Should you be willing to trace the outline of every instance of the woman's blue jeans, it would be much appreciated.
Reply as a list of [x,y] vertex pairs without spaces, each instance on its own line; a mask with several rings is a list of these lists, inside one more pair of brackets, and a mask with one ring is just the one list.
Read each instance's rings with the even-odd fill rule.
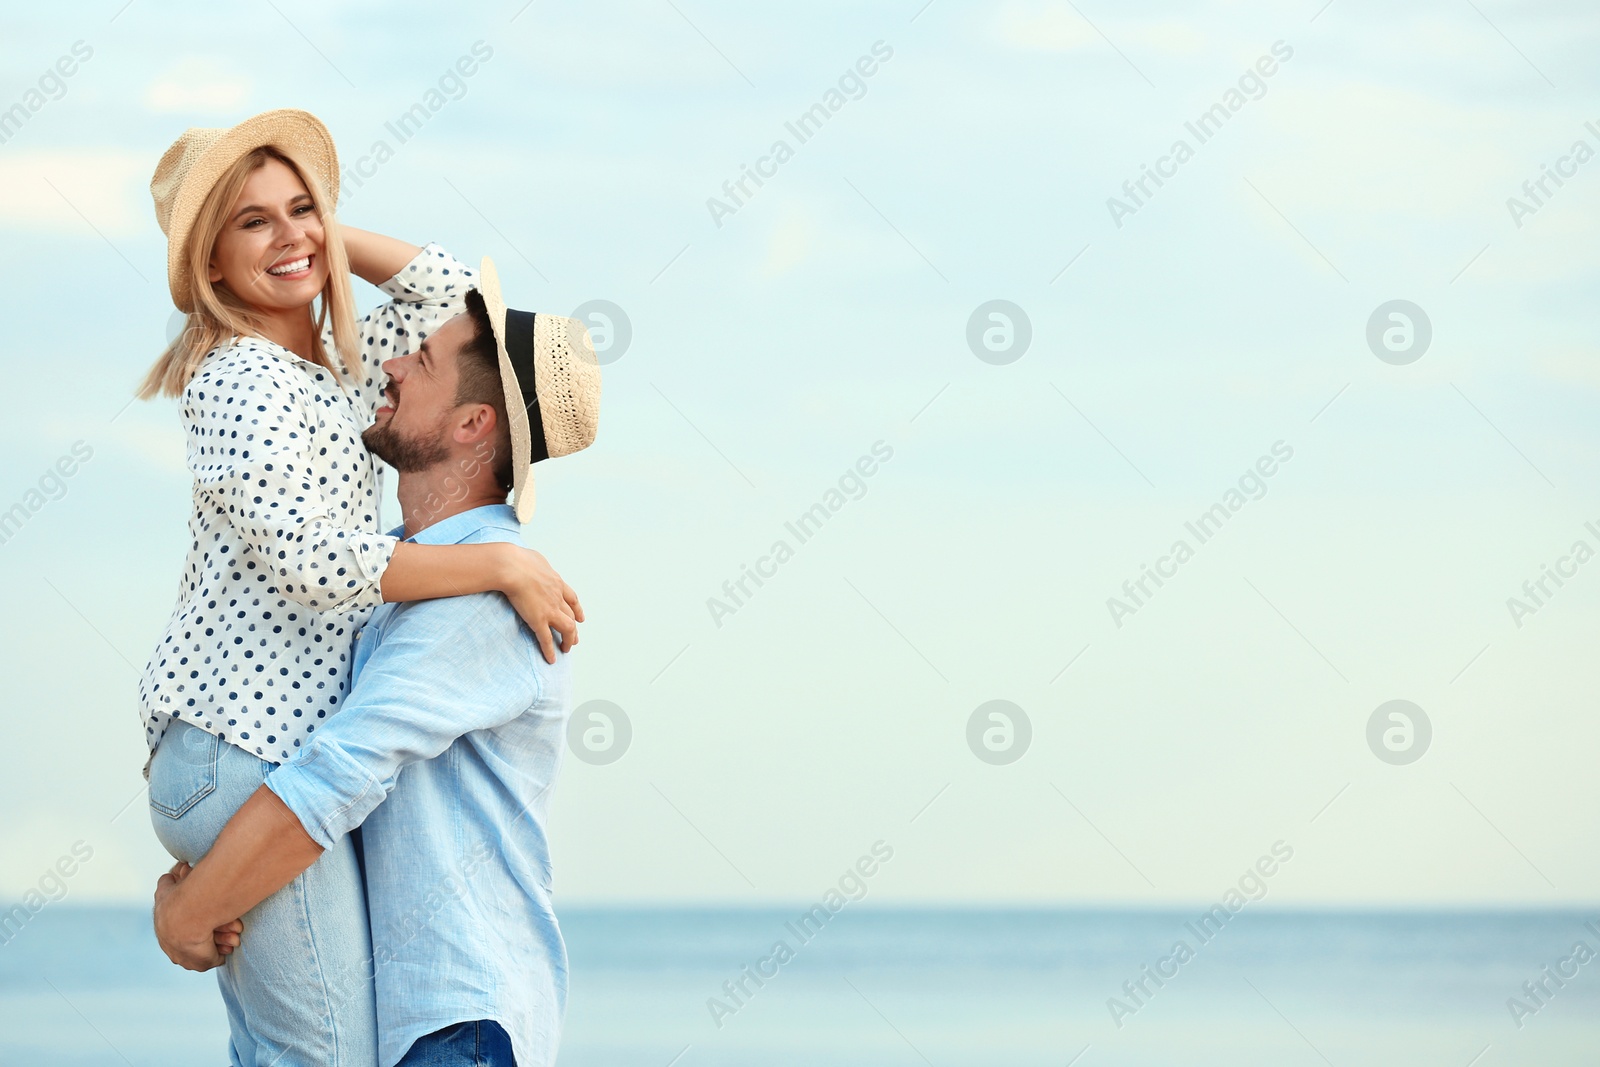
[[[230,1062],[235,1067],[377,1067],[377,1031],[370,936],[361,870],[351,839],[343,838],[294,881],[244,915],[242,943],[216,972],[231,1028]],[[208,851],[228,820],[261,785],[274,766],[190,724],[174,720],[162,737],[150,767],[149,799],[156,836],[171,855],[193,865]]]

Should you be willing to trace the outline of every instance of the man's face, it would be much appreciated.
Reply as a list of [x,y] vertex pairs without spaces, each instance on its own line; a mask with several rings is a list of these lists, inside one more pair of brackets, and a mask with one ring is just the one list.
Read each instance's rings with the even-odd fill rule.
[[324,254],[324,230],[308,190],[293,170],[276,159],[270,159],[250,174],[218,236],[209,263],[209,281],[225,286],[243,301],[257,308],[293,309],[306,307],[324,288],[328,275]]
[[417,352],[385,361],[382,367],[390,378],[383,403],[376,410],[374,424],[362,434],[369,451],[401,472],[424,470],[449,460],[454,422],[452,416],[457,412],[458,358],[462,344],[471,338],[471,316],[461,314],[447,321],[425,340]]

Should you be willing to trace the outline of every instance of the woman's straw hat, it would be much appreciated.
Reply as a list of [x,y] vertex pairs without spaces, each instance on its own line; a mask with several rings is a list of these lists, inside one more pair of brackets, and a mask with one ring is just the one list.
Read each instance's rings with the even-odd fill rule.
[[304,110],[281,109],[264,112],[226,129],[190,127],[163,154],[150,184],[158,223],[168,239],[168,283],[175,304],[180,311],[192,312],[189,271],[185,249],[198,213],[218,179],[240,158],[259,147],[273,146],[310,169],[307,178],[321,183],[329,204],[337,203],[339,179],[337,155],[331,134],[320,120]]
[[482,258],[477,288],[484,301],[495,337],[511,437],[514,480],[513,503],[518,521],[525,524],[532,516],[535,504],[532,463],[567,455],[588,447],[596,438],[602,378],[587,326],[579,319],[507,309],[492,259]]

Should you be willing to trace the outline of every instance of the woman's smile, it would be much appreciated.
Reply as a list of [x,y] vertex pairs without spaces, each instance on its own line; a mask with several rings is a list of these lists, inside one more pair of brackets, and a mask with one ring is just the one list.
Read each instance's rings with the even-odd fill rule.
[[286,280],[300,280],[310,276],[315,258],[315,254],[308,254],[294,259],[282,260],[267,269],[265,273],[275,278]]

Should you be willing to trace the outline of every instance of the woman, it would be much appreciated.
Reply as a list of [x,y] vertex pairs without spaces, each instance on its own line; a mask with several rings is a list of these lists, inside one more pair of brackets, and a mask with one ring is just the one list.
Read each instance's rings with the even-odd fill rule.
[[[164,154],[151,185],[158,220],[168,237],[168,287],[188,326],[151,369],[139,394],[180,396],[194,489],[191,542],[177,606],[140,683],[140,703],[152,756],[147,768],[153,824],[164,847],[181,862],[193,864],[275,764],[290,759],[345,696],[354,635],[378,602],[504,591],[554,662],[553,628],[571,649],[582,614],[575,595],[537,553],[509,545],[421,546],[378,533],[379,480],[362,438],[386,385],[380,361],[413,350],[429,332],[459,311],[474,272],[433,244],[424,248],[336,224],[337,158],[327,128],[305,111],[265,112],[229,130],[190,129]],[[232,1031],[232,1063],[375,1065],[377,1043],[371,980],[372,955],[358,857],[346,838],[292,884],[243,917],[250,936],[241,945],[236,928],[218,932],[228,962],[217,972]],[[393,299],[357,323],[351,314],[350,273],[381,287]]]

